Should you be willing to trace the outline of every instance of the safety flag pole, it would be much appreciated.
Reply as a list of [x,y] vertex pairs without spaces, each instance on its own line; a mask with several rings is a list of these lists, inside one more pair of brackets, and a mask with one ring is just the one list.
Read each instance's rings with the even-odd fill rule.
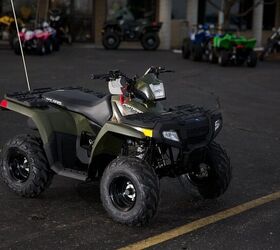
[[10,0],[11,4],[14,17],[16,28],[18,38],[20,47],[21,54],[24,68],[25,74],[28,90],[31,91],[31,89],[29,79],[28,73],[26,65],[26,63],[23,50],[22,43],[20,36],[18,24],[17,17],[15,9],[13,0]]

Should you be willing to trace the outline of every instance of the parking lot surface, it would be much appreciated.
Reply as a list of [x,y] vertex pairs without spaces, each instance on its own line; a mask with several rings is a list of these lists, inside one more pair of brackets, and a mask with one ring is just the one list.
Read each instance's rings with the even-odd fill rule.
[[[106,82],[90,80],[90,73],[104,73],[111,69],[119,69],[129,75],[144,73],[147,68],[154,65],[176,70],[176,73],[163,75],[168,99],[164,104],[172,106],[189,103],[213,107],[219,104],[223,113],[224,127],[217,140],[225,147],[231,159],[233,170],[233,180],[226,194],[216,200],[203,200],[193,190],[187,191],[181,187],[177,179],[161,179],[161,200],[157,216],[149,226],[134,228],[119,225],[109,219],[101,204],[98,184],[84,183],[60,177],[55,178],[50,188],[39,199],[25,199],[12,194],[5,185],[0,184],[0,249],[117,249],[225,210],[266,195],[280,191],[280,129],[280,61],[270,61],[261,63],[254,69],[243,67],[222,67],[206,63],[199,63],[183,60],[179,54],[161,51],[151,52],[136,50],[105,51],[101,49],[64,47],[59,53],[44,57],[27,55],[27,62],[32,88],[68,86],[81,86],[107,93]],[[278,222],[280,218],[280,200],[277,199],[232,217],[225,219],[151,247],[151,249],[279,249],[280,241],[280,228]],[[26,90],[26,86],[21,59],[10,50],[0,49],[0,96],[7,92]],[[28,132],[25,119],[11,112],[0,112],[0,145],[15,135]]]

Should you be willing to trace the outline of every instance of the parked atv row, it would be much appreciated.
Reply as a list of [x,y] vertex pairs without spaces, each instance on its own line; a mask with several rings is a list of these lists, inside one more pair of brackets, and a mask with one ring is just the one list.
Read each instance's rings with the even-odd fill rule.
[[[48,20],[36,25],[35,26],[33,22],[26,24],[21,21],[21,19],[18,19],[19,30],[20,30],[19,36],[22,43],[23,49],[25,52],[38,54],[41,55],[49,54],[54,51],[58,51],[63,43],[72,44],[72,37],[70,33],[70,29],[65,16],[64,16],[62,11],[58,9],[51,9],[49,12]],[[11,47],[15,52],[16,54],[20,55],[20,48],[19,39],[17,35],[15,23],[13,18],[9,16],[2,16],[0,19],[0,31],[5,30],[9,39]]]
[[248,39],[242,36],[237,36],[233,34],[227,33],[223,35],[215,34],[210,31],[209,26],[205,25],[199,27],[198,31],[191,34],[189,38],[184,39],[182,49],[182,56],[186,59],[190,58],[194,61],[200,61],[204,60],[213,63],[218,63],[222,66],[235,65],[242,65],[246,63],[248,67],[256,67],[258,59],[257,58],[257,54],[254,50],[256,43],[256,39]]

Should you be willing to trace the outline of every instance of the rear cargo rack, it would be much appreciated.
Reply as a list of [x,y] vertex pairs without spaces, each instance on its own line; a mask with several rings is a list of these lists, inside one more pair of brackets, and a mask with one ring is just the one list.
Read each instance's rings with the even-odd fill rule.
[[101,98],[105,96],[105,94],[87,89],[82,87],[66,87],[64,88],[43,88],[35,89],[29,92],[30,91],[17,92],[9,93],[5,95],[5,99],[19,104],[30,108],[48,108],[50,104],[41,96],[45,93],[58,90],[78,90],[86,93],[91,94],[99,98]]

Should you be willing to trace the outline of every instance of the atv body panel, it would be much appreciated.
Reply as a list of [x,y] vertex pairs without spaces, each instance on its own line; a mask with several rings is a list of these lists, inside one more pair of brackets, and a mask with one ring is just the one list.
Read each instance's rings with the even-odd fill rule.
[[143,225],[149,222],[156,212],[160,194],[160,177],[180,177],[181,184],[189,181],[198,188],[199,193],[205,198],[216,198],[225,192],[229,185],[231,177],[231,168],[229,159],[222,147],[213,141],[222,128],[222,114],[216,110],[212,111],[191,105],[187,105],[166,109],[157,101],[165,98],[165,92],[163,83],[159,78],[160,74],[174,72],[161,67],[150,67],[143,76],[130,78],[118,70],[111,71],[105,74],[93,75],[91,79],[105,79],[109,86],[110,95],[106,95],[78,87],[71,87],[58,89],[47,88],[24,92],[18,92],[5,95],[5,99],[0,102],[1,109],[14,111],[28,118],[28,124],[35,134],[30,134],[15,136],[4,145],[1,155],[0,175],[3,180],[13,191],[24,197],[36,197],[50,186],[54,173],[64,176],[84,181],[100,181],[100,195],[104,208],[114,220],[129,225]]
[[254,49],[254,48],[256,44],[256,39],[254,38],[248,39],[242,36],[238,37],[232,34],[226,34],[223,36],[215,36],[213,46],[216,48],[229,50],[236,46],[240,45],[247,49]]
[[[70,169],[81,172],[86,176],[89,168],[94,158],[101,154],[105,154],[114,156],[120,153],[122,140],[121,135],[141,139],[145,138],[144,134],[131,127],[118,123],[110,122],[111,112],[106,118],[107,120],[104,124],[104,112],[102,112],[102,103],[106,103],[107,107],[108,98],[102,94],[79,88],[67,88],[65,89],[40,89],[29,92],[25,92],[9,94],[5,95],[5,108],[2,104],[2,108],[16,112],[25,116],[32,120],[33,126],[38,131],[43,142],[45,151],[51,168],[57,173],[63,174],[63,170]],[[101,107],[101,111],[95,111],[95,119],[91,119],[90,115],[87,114],[88,109],[94,108],[93,103],[97,103],[97,110]],[[74,96],[81,98],[82,95],[84,99],[78,103],[73,102],[70,106],[71,101],[75,100]],[[93,100],[88,99],[90,94]],[[102,118],[96,119],[101,114]],[[59,93],[63,93],[59,97]],[[82,179],[77,175],[78,179]],[[74,174],[70,177],[75,177]]]

